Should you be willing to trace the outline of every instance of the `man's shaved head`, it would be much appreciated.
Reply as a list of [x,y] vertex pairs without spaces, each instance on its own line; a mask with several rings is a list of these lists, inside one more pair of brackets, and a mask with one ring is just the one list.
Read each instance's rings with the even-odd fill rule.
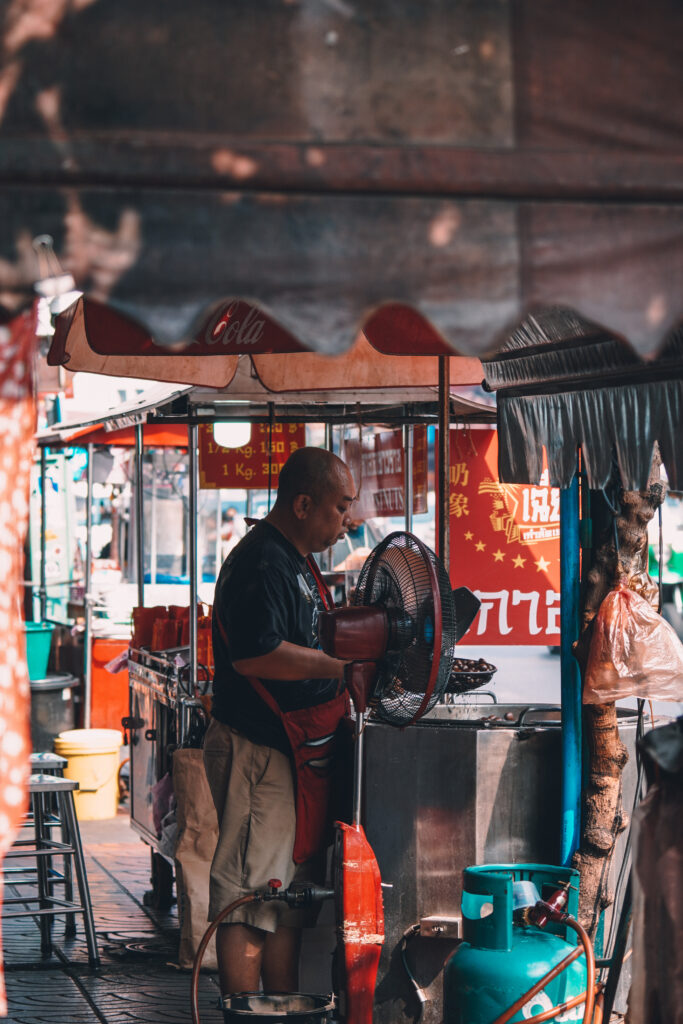
[[314,552],[320,552],[332,546],[344,536],[351,520],[351,508],[355,499],[355,485],[350,472],[343,461],[325,448],[305,447],[293,452],[283,467],[279,476],[277,499],[266,520],[282,532],[304,557]]
[[303,447],[293,453],[282,468],[279,476],[277,498],[277,504],[290,505],[298,494],[307,494],[316,502],[320,501],[323,495],[339,485],[340,481],[347,479],[348,471],[342,460],[326,449],[314,447]]

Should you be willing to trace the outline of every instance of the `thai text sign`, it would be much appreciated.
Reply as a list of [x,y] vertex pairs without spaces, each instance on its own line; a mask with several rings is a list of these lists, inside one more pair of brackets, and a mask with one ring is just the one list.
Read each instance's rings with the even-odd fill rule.
[[239,488],[264,490],[271,486],[276,489],[280,470],[291,453],[306,444],[304,424],[276,423],[272,425],[266,424],[252,424],[250,441],[240,448],[224,448],[215,441],[212,424],[200,424],[198,432],[199,464],[199,479],[201,488]]
[[[354,513],[359,519],[383,516],[387,517],[404,515],[404,488],[405,454],[402,429],[376,433],[365,433],[360,444],[358,437],[349,437],[345,440],[343,456],[355,479],[358,498]],[[427,512],[427,431],[425,426],[419,425],[413,429],[413,514]]]
[[499,482],[497,473],[498,443],[496,430],[477,429],[466,432],[451,430],[449,515],[450,535],[450,576],[454,587],[467,585],[483,602],[478,615],[463,643],[558,645],[560,638],[560,491],[547,485],[547,470],[539,486],[506,485]]

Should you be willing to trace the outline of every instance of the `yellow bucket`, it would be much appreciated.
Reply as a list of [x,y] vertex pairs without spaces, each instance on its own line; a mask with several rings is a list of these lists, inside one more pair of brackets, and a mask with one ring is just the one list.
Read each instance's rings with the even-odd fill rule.
[[76,729],[60,733],[54,741],[54,752],[66,758],[68,763],[64,771],[65,777],[79,782],[79,789],[73,793],[77,816],[84,821],[116,817],[118,804],[118,773],[121,747],[123,738],[120,731],[109,729]]

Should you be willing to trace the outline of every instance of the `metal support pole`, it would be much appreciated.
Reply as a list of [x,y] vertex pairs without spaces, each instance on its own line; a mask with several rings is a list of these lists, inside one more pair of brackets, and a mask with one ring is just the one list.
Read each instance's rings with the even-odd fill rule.
[[94,445],[88,443],[87,450],[87,481],[86,536],[84,578],[84,607],[85,617],[84,640],[84,700],[83,723],[85,729],[89,729],[91,725],[92,695],[92,616],[93,596],[91,591],[92,583],[92,518]]
[[41,446],[40,453],[40,484],[41,488],[40,497],[40,575],[39,596],[40,622],[45,621],[47,613],[46,552],[46,525],[47,515],[46,502],[47,480],[47,454],[45,446]]
[[449,494],[450,472],[450,369],[449,356],[438,356],[439,376],[439,434],[438,457],[438,488],[439,500],[437,514],[438,553],[446,569],[450,573],[449,536]]
[[[333,425],[326,422],[324,431],[325,447],[330,452],[334,453],[334,440]],[[323,554],[321,560],[321,567],[329,572],[333,567],[333,551],[332,547],[328,547]]]
[[215,554],[215,575],[218,576],[222,563],[222,504],[221,489],[216,489],[216,531]]
[[157,499],[156,476],[156,461],[154,448],[152,450],[151,500],[150,517],[150,582],[154,584],[157,582],[158,549],[157,536]]
[[405,466],[404,483],[404,502],[405,530],[412,533],[413,523],[413,480],[414,476],[413,469],[413,427],[409,424],[405,424],[403,429],[404,435]]
[[362,786],[363,764],[364,729],[366,717],[364,713],[356,712],[355,746],[354,767],[353,814],[353,823],[356,828],[360,827],[361,823]]
[[580,587],[579,492],[578,476],[576,474],[569,488],[560,492],[561,631],[561,693],[562,715],[562,811],[560,864],[569,864],[580,840],[580,823],[582,764],[581,750],[582,742],[581,717],[582,707],[581,682],[578,664],[572,653],[572,645],[578,639]]
[[190,609],[189,622],[190,666],[190,695],[195,696],[197,684],[197,613],[198,591],[198,459],[197,451],[198,441],[198,424],[189,424],[188,429],[188,464],[189,486],[189,543],[188,547],[189,557],[189,583],[190,587],[189,602]]
[[143,450],[143,425],[138,423],[135,427],[135,527],[136,549],[136,566],[138,601],[138,607],[144,607],[144,531],[143,527],[144,505]]

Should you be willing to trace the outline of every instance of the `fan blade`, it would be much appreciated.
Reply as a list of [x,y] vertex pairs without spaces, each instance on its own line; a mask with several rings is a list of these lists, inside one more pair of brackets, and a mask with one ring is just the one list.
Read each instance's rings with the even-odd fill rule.
[[462,586],[452,591],[455,614],[455,641],[456,645],[460,641],[472,624],[481,606],[481,602],[468,587]]

